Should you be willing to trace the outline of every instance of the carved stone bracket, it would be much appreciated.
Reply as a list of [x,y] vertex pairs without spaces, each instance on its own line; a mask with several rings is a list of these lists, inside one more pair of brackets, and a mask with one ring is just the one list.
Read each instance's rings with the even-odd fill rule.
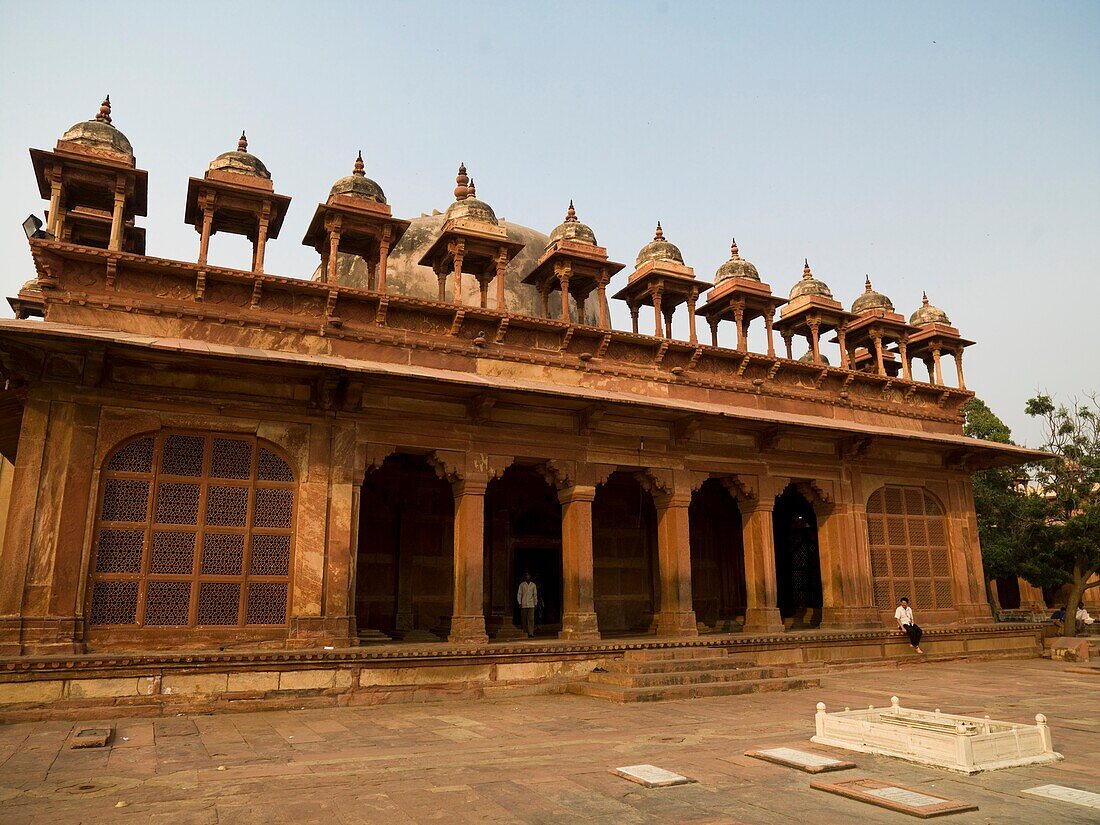
[[607,410],[606,406],[600,405],[592,405],[582,410],[578,416],[578,427],[580,434],[586,435],[591,433],[606,414]]
[[367,473],[381,468],[386,458],[396,452],[396,446],[389,444],[365,443],[358,446],[358,450],[356,470],[356,477],[362,478]]
[[731,475],[720,478],[721,482],[733,498],[739,502],[758,499],[759,487],[759,482],[757,478],[746,475]]
[[680,444],[686,443],[702,426],[703,420],[701,416],[688,416],[673,423],[671,428],[673,440]]
[[775,450],[778,446],[780,434],[780,429],[778,425],[771,425],[756,434],[755,438],[757,448],[759,452],[769,452]]
[[427,456],[428,461],[435,471],[438,477],[452,483],[461,480],[466,474],[466,454],[462,452],[437,450]]
[[470,453],[468,465],[472,473],[481,474],[489,479],[500,478],[514,462],[514,456],[482,453]]
[[873,442],[873,436],[856,435],[840,439],[837,443],[837,451],[838,457],[842,460],[852,460],[862,458],[866,456]]
[[495,406],[497,399],[494,395],[487,393],[481,393],[474,396],[468,403],[467,409],[469,417],[476,423],[483,424],[489,421],[491,410]]
[[565,460],[551,459],[537,466],[538,472],[550,485],[559,490],[575,486],[577,482],[577,462]]

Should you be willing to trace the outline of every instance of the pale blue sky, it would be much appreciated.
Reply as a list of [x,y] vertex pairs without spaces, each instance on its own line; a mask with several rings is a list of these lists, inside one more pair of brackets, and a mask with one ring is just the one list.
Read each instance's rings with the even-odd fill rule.
[[[0,1],[0,184],[0,285],[9,296],[33,273],[20,224],[28,212],[42,213],[26,147],[49,148],[70,123],[93,116],[104,93],[111,93],[115,118],[150,176],[148,251],[152,255],[195,259],[198,235],[182,222],[186,182],[247,128],[251,148],[271,169],[277,190],[294,198],[280,238],[268,246],[267,271],[308,278],[317,256],[299,243],[314,206],[363,148],[368,174],[380,182],[398,216],[447,208],[457,162],[466,161],[484,199],[507,219],[548,231],[560,221],[569,197],[615,260],[630,262],[659,219],[699,276],[707,279],[727,256],[730,234],[777,292],[785,294],[800,274],[803,256],[847,305],[860,293],[865,272],[907,315],[918,305],[922,288],[977,345],[967,352],[967,381],[1027,441],[1040,435],[1022,414],[1023,401],[1039,387],[1063,396],[1100,387],[1095,328],[1100,310],[1100,3],[368,3],[22,3]],[[245,246],[217,235],[211,262],[246,266]],[[629,324],[622,308],[614,310],[618,327]]]

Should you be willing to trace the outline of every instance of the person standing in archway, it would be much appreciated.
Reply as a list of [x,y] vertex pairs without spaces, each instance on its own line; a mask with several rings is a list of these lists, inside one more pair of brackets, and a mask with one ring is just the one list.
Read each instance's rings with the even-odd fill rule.
[[895,612],[895,618],[901,631],[907,635],[911,645],[917,653],[923,654],[920,644],[923,632],[914,620],[908,597],[901,597],[899,606]]
[[536,584],[532,580],[531,571],[525,571],[524,580],[520,583],[517,594],[517,601],[520,607],[522,628],[527,634],[529,638],[533,638],[535,634],[535,612],[538,602],[538,593]]

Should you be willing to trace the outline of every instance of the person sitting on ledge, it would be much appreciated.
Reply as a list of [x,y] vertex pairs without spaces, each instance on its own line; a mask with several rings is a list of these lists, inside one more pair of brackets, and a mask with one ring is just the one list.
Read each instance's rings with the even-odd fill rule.
[[911,645],[918,654],[924,654],[920,646],[923,631],[914,621],[908,597],[901,597],[899,606],[895,612],[895,618],[901,631],[907,635]]
[[1080,602],[1075,616],[1076,632],[1081,632],[1085,627],[1087,625],[1092,625],[1095,621],[1084,606],[1083,602]]

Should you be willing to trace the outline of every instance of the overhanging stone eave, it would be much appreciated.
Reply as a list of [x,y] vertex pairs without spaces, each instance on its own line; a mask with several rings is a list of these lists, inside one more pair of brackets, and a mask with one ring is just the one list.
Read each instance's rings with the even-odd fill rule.
[[922,432],[792,413],[678,399],[653,397],[572,385],[562,385],[416,365],[385,363],[325,355],[303,354],[103,330],[51,322],[34,322],[5,319],[0,320],[0,337],[67,339],[204,358],[235,359],[251,362],[347,372],[391,378],[412,378],[441,385],[458,386],[481,392],[505,393],[659,411],[678,416],[689,415],[708,416],[766,427],[782,426],[840,436],[856,435],[925,445],[963,454],[969,470],[1038,461],[1050,457],[1042,451],[974,439],[968,436]]

